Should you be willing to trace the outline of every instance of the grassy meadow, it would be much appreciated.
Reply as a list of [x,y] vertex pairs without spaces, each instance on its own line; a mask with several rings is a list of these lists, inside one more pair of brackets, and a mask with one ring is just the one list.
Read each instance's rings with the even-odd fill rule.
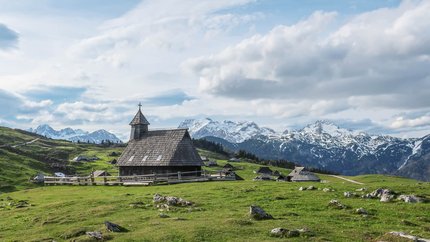
[[[289,229],[308,228],[313,233],[306,237],[288,238],[288,241],[374,241],[388,231],[403,231],[426,238],[430,238],[430,203],[410,204],[400,202],[382,203],[377,200],[370,200],[358,198],[343,198],[343,192],[366,187],[368,192],[380,187],[387,187],[400,193],[415,194],[430,197],[430,184],[402,178],[374,175],[351,177],[355,180],[366,184],[358,185],[336,178],[320,174],[325,183],[295,183],[268,181],[252,181],[253,171],[259,166],[251,163],[240,162],[232,164],[241,170],[236,171],[245,181],[209,182],[143,187],[99,186],[48,186],[1,194],[0,203],[7,204],[7,197],[16,200],[27,200],[33,206],[21,208],[0,208],[0,241],[91,241],[82,231],[101,231],[110,241],[282,241],[286,239],[270,237],[269,231],[277,226]],[[169,218],[161,218],[159,210],[152,205],[152,197],[156,192],[163,195],[178,196],[195,203],[194,207],[178,207],[171,211],[162,211]],[[259,205],[276,219],[257,221],[249,218],[248,209],[251,204]],[[128,232],[115,233],[106,231],[103,224],[106,220],[116,223],[126,228]],[[327,204],[332,199],[337,199],[352,208],[340,210],[328,208]],[[325,192],[321,190],[299,191],[298,187],[311,185],[321,188],[333,188],[335,192]],[[365,217],[354,213],[354,208],[364,207],[372,215]],[[286,169],[278,169],[283,173],[288,173]],[[221,166],[226,161],[218,161]]]
[[[93,170],[102,169],[117,174],[117,168],[108,162],[116,157],[108,156],[112,151],[121,152],[123,147],[108,148],[94,145],[47,139],[30,133],[0,127],[0,241],[93,241],[84,233],[88,231],[102,231],[105,240],[116,241],[316,241],[376,241],[388,231],[401,231],[426,238],[430,238],[430,203],[410,204],[397,201],[390,203],[382,203],[377,200],[369,200],[358,198],[344,198],[343,192],[365,187],[367,193],[381,187],[391,189],[402,194],[415,194],[430,198],[430,184],[409,179],[379,175],[358,176],[349,178],[365,184],[360,185],[325,175],[320,175],[324,183],[307,182],[303,183],[295,183],[268,181],[251,181],[256,176],[253,172],[260,165],[244,162],[231,163],[237,168],[237,173],[244,181],[221,181],[140,187],[104,186],[41,186],[27,182],[29,178],[39,172],[50,174],[59,169],[54,166],[59,164],[71,174],[87,175]],[[168,211],[161,211],[153,206],[152,199],[155,192],[167,196],[177,196],[196,203],[191,207],[175,207]],[[271,237],[269,231],[277,227],[292,229],[308,228],[311,232],[305,237],[287,238]],[[254,204],[261,207],[273,216],[273,220],[251,220],[248,214],[249,206]],[[206,167],[205,169],[215,171],[220,169],[226,162],[224,156],[200,149],[200,154],[217,160],[219,167]],[[110,221],[120,225],[129,231],[118,233],[108,232],[105,228],[104,221]],[[71,161],[76,155],[97,156],[99,161],[77,163]],[[327,203],[332,199],[337,199],[350,208],[339,210],[327,207]],[[354,213],[355,209],[361,207],[369,211],[370,215],[366,217]],[[312,185],[321,190],[299,191],[298,187]],[[31,141],[40,138],[33,143],[14,147],[4,147],[5,144],[14,145]],[[272,167],[287,175],[290,170]],[[332,188],[334,192],[323,192],[322,188]],[[25,201],[32,206],[16,206]],[[160,213],[166,214],[168,218],[161,218]]]

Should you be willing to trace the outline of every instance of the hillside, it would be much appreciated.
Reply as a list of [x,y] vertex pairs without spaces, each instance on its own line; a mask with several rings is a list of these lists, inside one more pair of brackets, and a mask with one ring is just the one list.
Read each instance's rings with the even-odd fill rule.
[[[101,169],[116,172],[116,168],[107,162],[115,158],[107,156],[113,151],[118,152],[122,151],[122,147],[110,147],[108,148],[96,145],[88,144],[78,144],[63,140],[58,140],[48,139],[42,136],[25,131],[12,129],[4,127],[0,127],[0,168],[0,191],[11,191],[27,187],[32,187],[32,184],[28,183],[28,179],[35,176],[39,172],[51,174],[55,172],[63,172],[67,174],[77,174],[88,175],[92,169]],[[80,163],[70,161],[78,155],[84,155],[90,157],[96,156],[100,160]]]
[[[101,231],[106,238],[112,241],[283,241],[282,239],[271,237],[268,231],[277,227],[292,229],[307,228],[310,232],[299,237],[288,239],[292,241],[373,241],[391,231],[405,231],[424,238],[430,238],[430,221],[426,215],[430,214],[430,203],[407,204],[399,201],[383,203],[373,199],[346,198],[342,195],[346,191],[354,191],[359,188],[366,187],[366,191],[357,193],[364,194],[381,187],[386,187],[402,194],[416,194],[430,198],[430,184],[407,179],[377,175],[349,177],[365,184],[359,185],[326,175],[319,175],[326,183],[295,183],[268,181],[252,181],[254,171],[258,165],[243,162],[233,163],[244,181],[192,183],[162,186],[137,187],[101,186],[51,186],[9,193],[0,195],[0,240],[11,241],[90,241],[85,231]],[[171,196],[178,196],[195,203],[193,207],[172,207],[167,211],[161,211],[153,205],[152,198],[155,193]],[[247,213],[251,204],[260,206],[273,216],[273,220],[251,220]],[[111,221],[124,227],[128,232],[115,233],[106,231],[103,221]],[[6,198],[15,200],[26,200],[32,206],[21,208],[12,208],[4,205],[11,201]],[[337,199],[351,208],[337,210],[326,206],[331,199]],[[369,211],[370,215],[366,216],[353,213],[356,209],[361,207]],[[299,187],[312,185],[320,189],[311,191],[299,191]],[[322,188],[334,189],[334,192],[323,192]],[[283,169],[276,169],[285,174],[290,171]],[[218,164],[222,165],[226,162],[218,160]]]
[[388,136],[374,135],[346,129],[328,121],[317,121],[298,130],[289,130],[279,133],[267,128],[261,127],[252,122],[215,121],[211,119],[187,120],[181,123],[178,127],[189,128],[191,136],[196,139],[202,138],[219,143],[231,151],[244,150],[265,159],[286,160],[307,166],[321,169],[345,175],[376,174],[384,174],[399,175],[430,182],[430,162],[429,157],[430,151],[427,147],[430,140],[430,136],[411,139],[404,139]]
[[[0,179],[3,189],[0,193],[0,241],[92,241],[84,232],[101,230],[106,240],[117,241],[283,241],[270,235],[269,230],[278,227],[293,229],[307,228],[310,232],[288,240],[295,241],[374,241],[379,238],[385,238],[385,233],[392,231],[405,231],[424,238],[430,238],[430,221],[426,215],[430,213],[430,203],[409,204],[398,201],[382,203],[375,199],[345,198],[343,193],[365,187],[365,191],[355,193],[362,195],[382,187],[391,189],[400,194],[415,194],[430,199],[430,183],[423,183],[408,179],[381,175],[368,175],[348,178],[365,184],[360,185],[327,175],[319,175],[325,183],[294,183],[270,181],[251,181],[256,175],[252,172],[258,169],[259,165],[245,162],[236,162],[232,163],[237,169],[237,173],[244,181],[225,181],[142,187],[104,186],[48,186],[23,189],[29,186],[26,179],[39,171],[48,172],[56,171],[62,167],[67,171],[86,175],[93,169],[105,169],[115,172],[115,168],[107,162],[112,158],[107,155],[113,151],[120,152],[122,148],[107,148],[99,146],[47,139],[24,131],[1,128],[0,137],[1,166],[6,168],[0,170]],[[181,197],[194,203],[192,207],[174,207],[161,211],[152,204],[152,197],[156,192],[163,195]],[[249,206],[254,204],[260,206],[276,219],[259,221],[251,219],[248,214]],[[215,171],[220,169],[226,163],[224,155],[204,150],[198,150],[201,154],[217,160],[219,167],[204,168]],[[101,160],[85,163],[75,163],[68,160],[79,154],[90,156],[97,155]],[[104,221],[111,221],[124,227],[128,231],[119,233],[108,232],[103,225]],[[330,208],[326,205],[333,199],[337,199],[349,207],[341,210]],[[299,187],[312,185],[319,189],[310,191],[299,191]],[[356,214],[354,210],[361,207],[370,213],[366,216]],[[287,175],[291,170],[280,168],[270,167]],[[322,191],[323,187],[334,190],[329,192]],[[4,144],[20,146],[5,148]]]

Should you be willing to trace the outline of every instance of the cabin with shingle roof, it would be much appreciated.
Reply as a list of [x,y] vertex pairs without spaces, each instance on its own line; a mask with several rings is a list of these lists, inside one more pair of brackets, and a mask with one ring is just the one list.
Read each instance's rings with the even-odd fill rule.
[[319,182],[320,180],[320,178],[318,176],[311,172],[306,170],[305,167],[295,167],[295,169],[287,176],[287,180],[289,181],[298,182],[310,181]]
[[119,158],[117,164],[119,168],[119,175],[124,176],[154,174],[161,174],[183,172],[196,172],[191,175],[199,175],[202,167],[204,164],[201,158],[193,144],[187,129],[153,130],[148,130],[149,123],[142,113],[140,103],[139,110],[133,119],[130,123],[131,127],[131,131],[130,140],[127,146]]

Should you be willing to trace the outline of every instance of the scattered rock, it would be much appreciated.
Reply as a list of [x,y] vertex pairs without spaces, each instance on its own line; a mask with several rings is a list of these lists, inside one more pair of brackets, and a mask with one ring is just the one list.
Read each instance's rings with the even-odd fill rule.
[[275,228],[270,231],[270,235],[274,237],[281,237],[279,238],[286,237],[298,237],[301,235],[306,236],[310,236],[312,235],[309,229],[308,228],[296,229],[291,230],[284,228]]
[[165,197],[157,193],[157,195],[156,193],[153,197],[153,202],[156,203],[161,203],[165,201]]
[[308,228],[297,229],[291,230],[284,228],[278,227],[280,228],[275,228],[271,230],[270,234],[274,237],[298,237],[302,235],[303,236],[305,237],[314,236]]
[[326,192],[333,192],[334,190],[335,189],[328,188],[324,188],[323,191]]
[[391,193],[393,192],[389,191],[391,190],[385,189],[380,197],[380,201],[383,202],[389,202],[393,200],[391,199],[393,199],[395,195]]
[[392,231],[392,232],[387,233],[387,234],[395,237],[399,237],[403,238],[408,239],[415,242],[430,242],[430,240],[428,239],[420,238],[416,236],[410,235],[403,232]]
[[86,234],[90,237],[94,238],[98,240],[102,240],[103,238],[103,237],[102,233],[98,231],[93,231],[95,232],[86,232]]
[[257,220],[269,219],[273,219],[272,215],[271,215],[266,212],[260,207],[255,205],[251,205],[250,208],[249,212],[251,217]]
[[287,237],[296,237],[300,236],[300,232],[297,230],[291,230],[287,232]]
[[153,198],[153,202],[156,203],[166,203],[167,205],[174,206],[189,206],[193,205],[193,203],[189,201],[183,199],[179,197],[167,196],[163,196],[159,194],[155,194]]
[[357,195],[357,194],[352,192],[346,191],[348,192],[344,192],[344,197],[349,198],[358,196]]
[[169,205],[165,204],[157,204],[155,207],[159,209],[159,211],[169,211],[171,210]]
[[106,222],[104,223],[108,231],[115,232],[121,232],[125,231],[125,229],[119,225],[108,221],[104,221]]
[[338,209],[343,209],[347,208],[347,206],[341,203],[337,200],[334,199],[330,201],[328,205],[328,206]]
[[307,190],[307,188],[303,187],[301,187],[297,190],[302,191]]
[[372,192],[362,196],[364,198],[372,198],[370,199],[377,198],[381,198],[381,202],[386,202],[390,201],[394,198],[395,194],[395,192],[391,190],[387,189],[385,189],[379,188]]
[[423,202],[423,198],[413,195],[400,195],[398,198],[398,200],[402,200],[406,203],[419,203]]
[[296,230],[299,231],[300,235],[304,237],[310,237],[315,235],[309,228],[306,227]]
[[317,188],[315,187],[311,185],[312,186],[310,186],[305,190],[315,190]]
[[368,189],[366,188],[358,188],[360,189],[356,189],[355,191],[360,192],[366,191]]
[[170,216],[166,214],[162,213],[160,213],[159,216],[161,218],[169,218]]
[[359,207],[361,208],[357,208],[355,211],[355,213],[363,215],[368,215],[368,211],[363,208]]
[[282,228],[276,228],[272,229],[270,233],[272,235],[270,236],[279,237],[283,237],[285,236],[287,232],[290,232],[286,229]]

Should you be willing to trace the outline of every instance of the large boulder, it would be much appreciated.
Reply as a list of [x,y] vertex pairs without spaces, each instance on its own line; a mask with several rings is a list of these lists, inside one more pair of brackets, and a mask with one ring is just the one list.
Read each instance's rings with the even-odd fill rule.
[[395,196],[396,195],[395,192],[389,189],[388,189],[379,188],[374,191],[365,195],[361,196],[364,198],[371,198],[369,199],[379,198],[381,202],[390,202]]
[[102,240],[103,238],[103,237],[102,233],[98,231],[93,231],[95,232],[86,232],[86,233],[89,237],[94,238],[97,240]]
[[359,207],[361,208],[357,208],[355,211],[355,213],[363,215],[368,215],[368,211],[363,208]]
[[337,200],[334,199],[332,200],[328,203],[328,206],[333,208],[340,209],[345,209],[348,207]]
[[126,230],[126,229],[119,225],[108,221],[105,221],[105,225],[107,230],[113,232],[125,232]]
[[333,192],[334,190],[335,189],[328,188],[324,188],[323,191],[326,192]]
[[383,202],[388,202],[392,201],[395,196],[395,194],[390,190],[386,189],[385,188],[380,196],[380,201]]
[[398,198],[398,200],[401,200],[405,202],[406,203],[418,203],[423,202],[423,198],[413,195],[400,195]]
[[411,241],[422,242],[430,242],[430,240],[428,239],[420,238],[416,236],[404,233],[404,232],[393,231],[385,234],[395,238],[401,238],[406,239]]
[[289,230],[284,228],[275,228],[273,229],[272,229],[270,233],[272,235],[270,236],[279,237],[284,237]]
[[251,218],[258,220],[269,219],[273,219],[273,216],[269,214],[260,207],[255,205],[251,205],[249,211],[249,215],[250,213]]
[[183,199],[179,197],[169,196],[163,196],[159,194],[155,194],[153,197],[153,202],[156,204],[164,203],[170,206],[191,206],[193,203],[189,201]]
[[274,237],[297,237],[301,235],[301,230],[290,230],[283,228],[275,228],[271,230],[270,234]]

